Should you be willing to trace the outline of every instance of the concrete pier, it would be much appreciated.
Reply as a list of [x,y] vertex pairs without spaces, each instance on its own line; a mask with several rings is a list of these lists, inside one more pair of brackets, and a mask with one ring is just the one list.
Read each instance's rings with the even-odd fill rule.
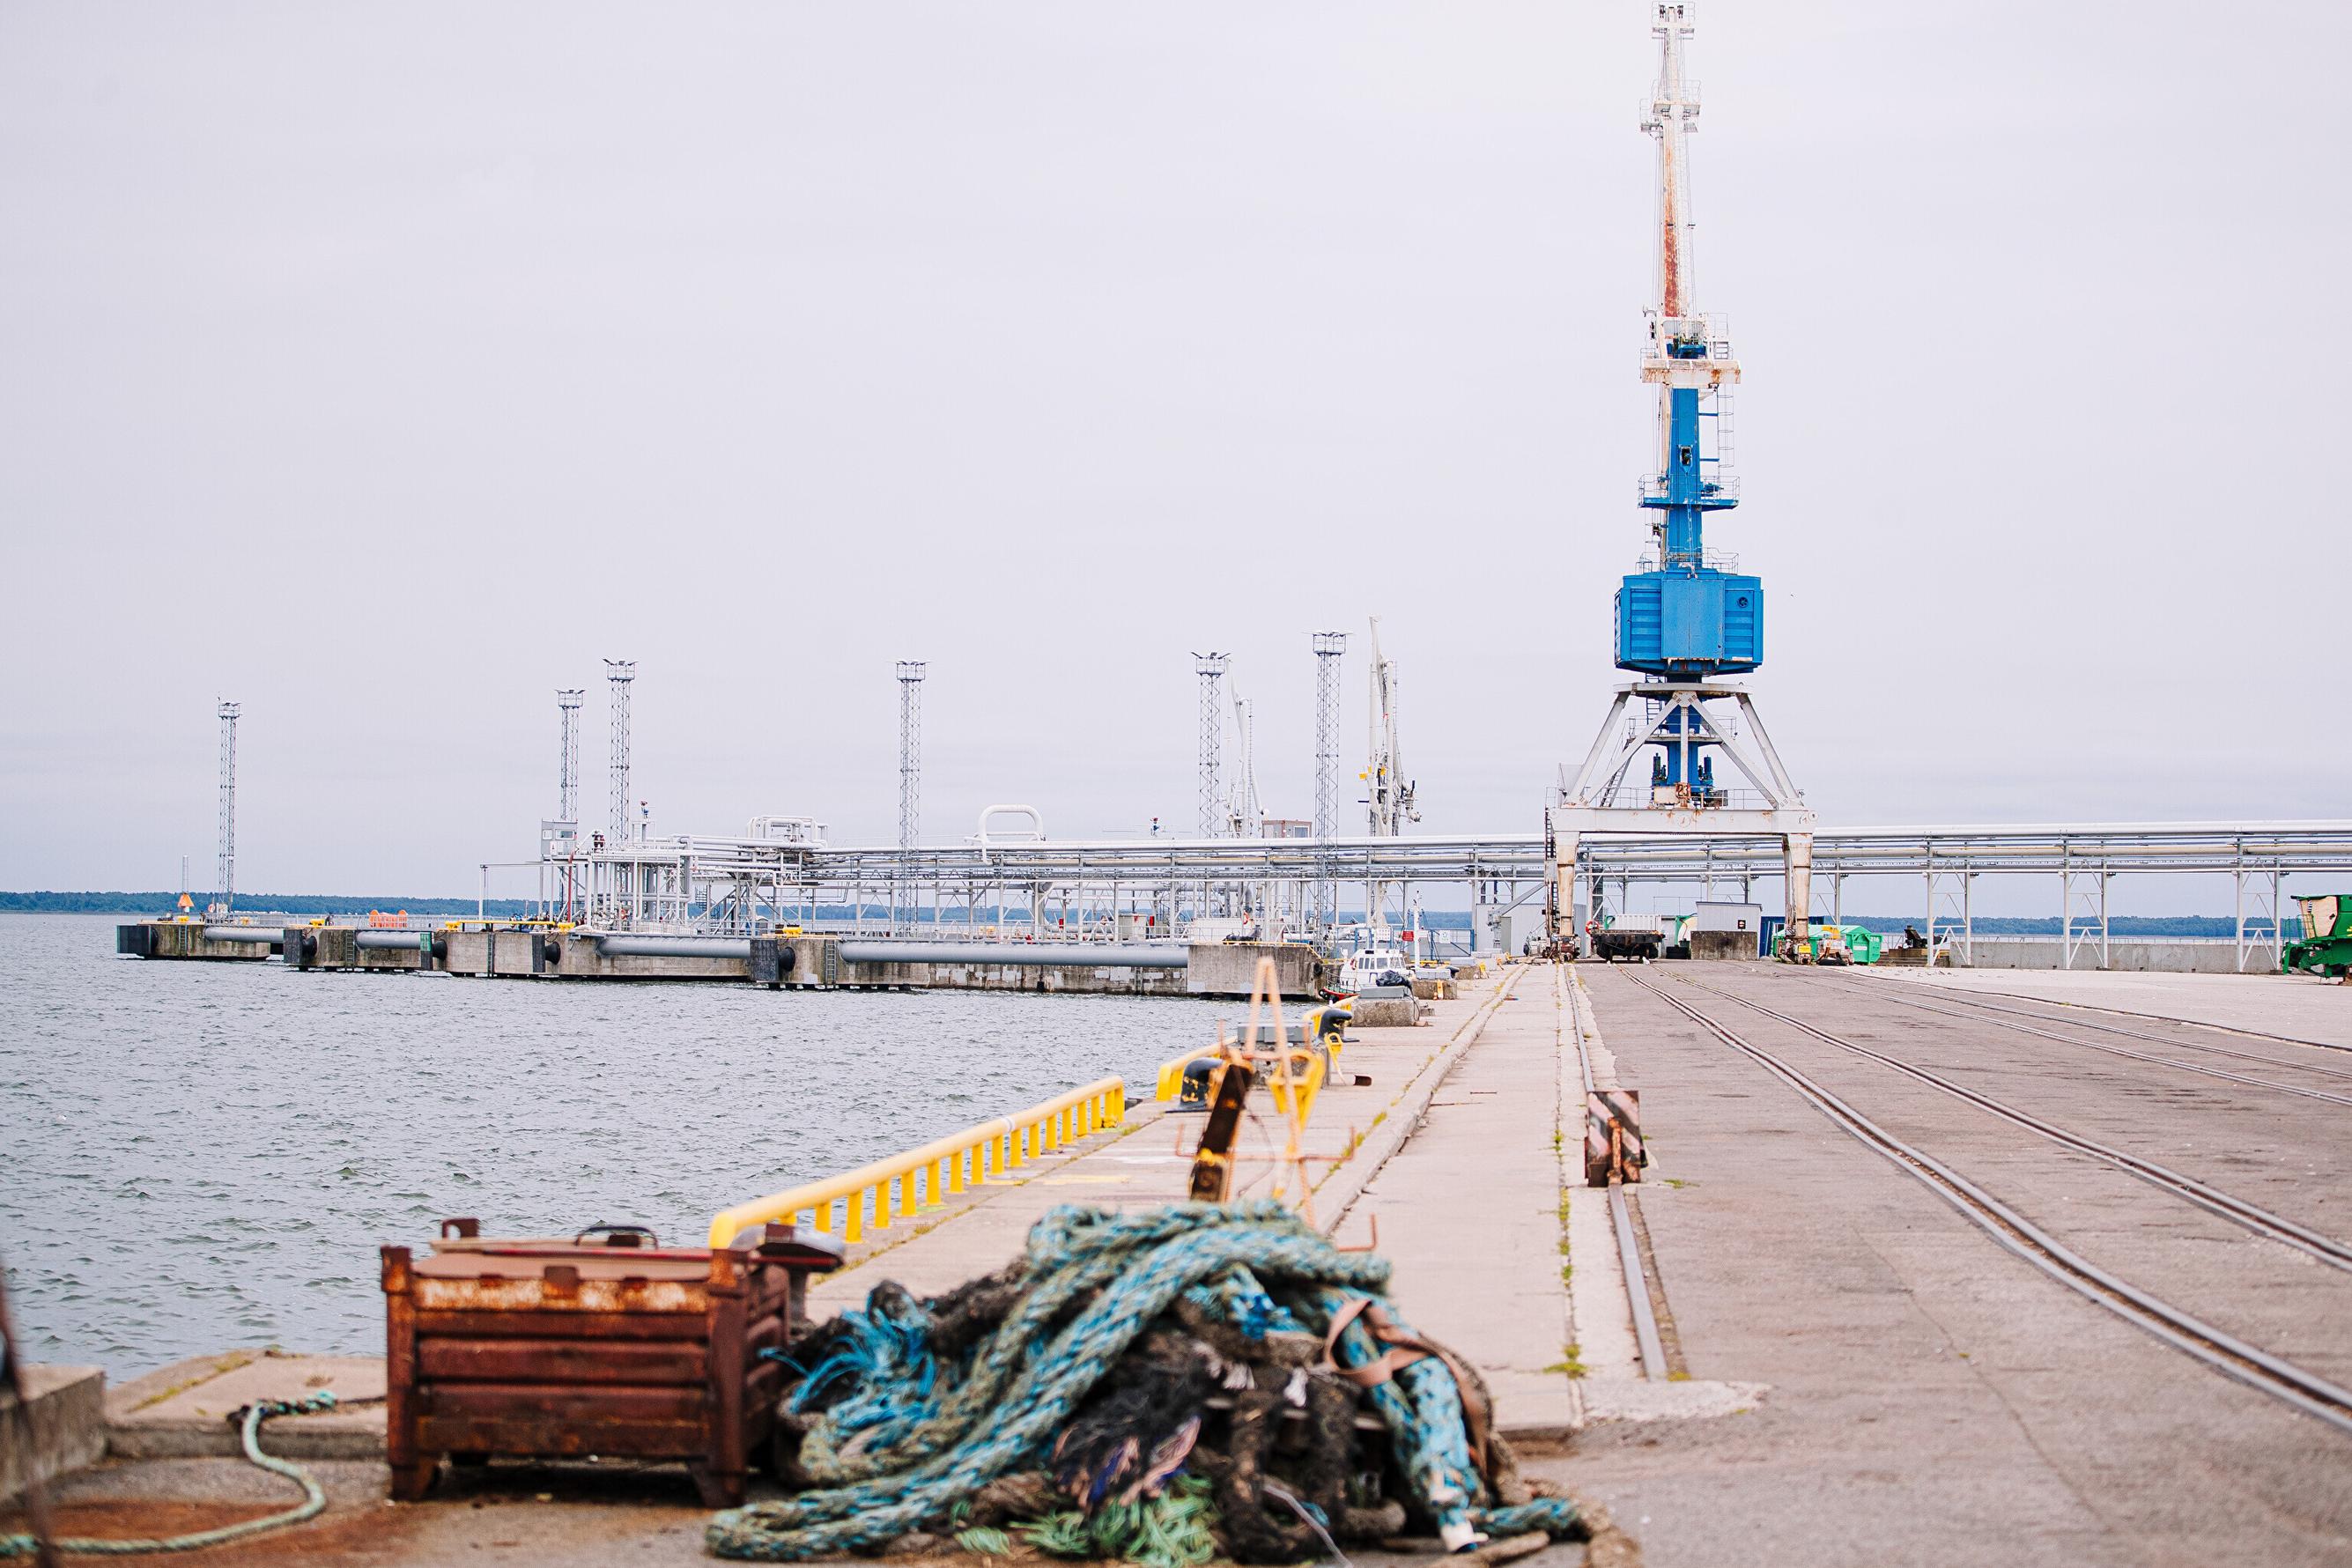
[[320,923],[288,927],[162,920],[118,926],[117,952],[149,959],[261,961],[280,955],[287,967],[308,973],[439,973],[478,978],[715,982],[757,984],[772,989],[940,989],[1246,998],[1262,958],[1271,958],[1285,994],[1311,995],[1323,982],[1324,963],[1314,949],[1300,943],[1071,942],[1006,938],[982,941],[796,934],[739,936],[597,931],[527,922],[450,921],[438,928],[383,928]]
[[[1511,964],[1432,1002],[1420,1026],[1354,1031],[1309,1130],[1313,1215],[1344,1245],[1379,1245],[1404,1313],[1480,1370],[1528,1469],[1605,1502],[1654,1568],[1739,1564],[2318,1563],[2352,1561],[2352,1436],[2189,1355],[2002,1247],[1901,1162],[1846,1131],[1816,1100],[1671,1005],[1678,997],[2125,1279],[2339,1384],[2352,1379],[2352,1327],[2344,1273],[1982,1104],[1991,1098],[2119,1155],[2152,1159],[2325,1235],[2345,1237],[2352,1180],[2337,1155],[2352,1044],[2339,987],[2287,977],[1836,973],[1754,964]],[[384,1509],[382,1466],[331,1458],[318,1465],[335,1506],[276,1547],[289,1563],[694,1563],[705,1515],[678,1475],[597,1465],[457,1472],[427,1504]],[[873,1232],[814,1293],[818,1311],[856,1305],[884,1279],[929,1294],[1001,1266],[1053,1205],[1153,1205],[1180,1196],[1200,1121],[1147,1100],[1113,1126]],[[63,1484],[66,1519],[118,1524],[276,1498],[245,1468],[213,1458],[107,1463]],[[1601,1087],[1638,1089],[1651,1163],[1625,1195],[1636,1241],[1616,1245],[1607,1190],[1585,1185],[1577,1154],[1585,1072]],[[149,1405],[200,1421],[230,1393],[300,1394],[320,1374],[364,1389],[370,1366],[250,1356]],[[1244,1196],[1271,1182],[1263,1135],[1244,1147]],[[1660,1363],[1644,1364],[1635,1301],[1653,1310]],[[1570,1568],[1579,1549],[1556,1547],[1537,1568]]]

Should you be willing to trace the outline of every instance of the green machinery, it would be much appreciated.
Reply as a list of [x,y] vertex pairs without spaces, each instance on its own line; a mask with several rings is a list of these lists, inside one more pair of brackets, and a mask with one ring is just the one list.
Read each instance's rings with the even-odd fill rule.
[[[1884,940],[1881,934],[1859,926],[1840,926],[1825,922],[1812,926],[1807,941],[1811,957],[1816,963],[1864,965],[1874,964],[1880,960]],[[1775,955],[1786,958],[1790,939],[1784,929],[1774,937]]]
[[2352,967],[2352,895],[2336,894],[2298,897],[2304,937],[2284,948],[2281,971],[2315,973],[2332,978],[2342,978]]

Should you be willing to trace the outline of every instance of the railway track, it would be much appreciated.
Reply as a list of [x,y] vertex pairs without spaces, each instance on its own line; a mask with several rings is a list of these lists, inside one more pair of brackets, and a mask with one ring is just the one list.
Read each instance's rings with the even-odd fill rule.
[[[2095,1012],[2111,1016],[2133,1018],[2213,1033],[2269,1041],[2352,1057],[2352,1046],[2169,1016],[2147,1013],[2077,1001],[2058,1002],[2021,993],[1970,990],[1968,994],[1970,1001],[1980,995],[1993,995],[2064,1010],[2069,1013]],[[2084,1020],[2069,1019],[2063,1020],[2042,1017],[2047,1022],[2082,1022],[2086,1026],[2099,1026]],[[1957,986],[1937,994],[1951,997],[1960,989]],[[1890,979],[1888,984],[1912,984]],[[2112,1032],[2134,1033],[2119,1029]]]
[[[2352,1095],[2236,1073],[2209,1066],[2084,1039],[2005,1019],[1989,1019],[1995,1026],[2121,1058],[2147,1062],[2213,1079],[2351,1107]],[[2352,1081],[2352,1075],[2332,1068],[2285,1062],[2274,1058],[2138,1034],[2135,1031],[2114,1030],[2180,1048],[2210,1050],[2261,1062],[2286,1071],[2307,1071]],[[1906,996],[1888,994],[1889,982],[1847,983],[1847,990],[1882,994],[1899,1005],[1942,1016],[1969,1020],[1972,1015]],[[1985,1008],[1990,1013],[2015,1014],[2012,1008]],[[2093,1024],[2077,1026],[2108,1027]]]
[[[1643,974],[1628,978],[1717,1039],[1780,1079],[1846,1132],[1922,1183],[2000,1245],[2042,1273],[2205,1365],[2352,1436],[2352,1392],[2215,1327],[2090,1261],[1948,1164],[1906,1143],[1800,1069]],[[1920,1069],[1727,993],[1698,986],[1836,1047],[1875,1060],[1941,1088],[2057,1142],[2114,1161],[2134,1174],[2267,1236],[2304,1237],[2303,1249],[2343,1268],[2352,1264],[2352,1248],[2163,1168],[2074,1134]]]
[[1820,1041],[1877,1062],[1979,1107],[2054,1142],[2103,1160],[2200,1208],[2303,1252],[2320,1262],[2352,1272],[2352,1246],[2266,1210],[2144,1157],[2094,1140],[1916,1065],[1844,1038],[1769,1006],[1697,981],[1678,981],[1775,1020]]

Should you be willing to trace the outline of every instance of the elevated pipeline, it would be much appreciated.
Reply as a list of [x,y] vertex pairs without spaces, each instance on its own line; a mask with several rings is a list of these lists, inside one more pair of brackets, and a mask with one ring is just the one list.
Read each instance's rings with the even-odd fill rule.
[[870,940],[841,942],[839,953],[843,962],[866,963],[968,963],[1180,969],[1189,965],[1189,948],[1178,944],[974,942],[918,942]]

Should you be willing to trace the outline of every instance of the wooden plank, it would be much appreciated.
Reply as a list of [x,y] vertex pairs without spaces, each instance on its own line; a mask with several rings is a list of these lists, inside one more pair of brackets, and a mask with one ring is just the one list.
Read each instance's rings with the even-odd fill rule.
[[417,1310],[415,1314],[415,1331],[422,1338],[444,1337],[485,1340],[507,1337],[703,1341],[708,1328],[704,1314],[546,1310]]
[[662,1458],[706,1458],[709,1451],[709,1436],[701,1421],[613,1419],[572,1426],[522,1417],[502,1417],[485,1414],[434,1415],[422,1421],[420,1438],[427,1452],[480,1453],[540,1458],[624,1457]]
[[701,1422],[711,1405],[708,1389],[702,1385],[682,1386],[613,1384],[584,1385],[542,1383],[427,1384],[423,1392],[430,1419],[536,1420],[546,1424],[563,1423],[592,1430],[604,1422]]
[[417,1362],[424,1377],[436,1384],[455,1382],[704,1385],[709,1376],[709,1357],[704,1345],[685,1340],[650,1341],[611,1338],[426,1337],[418,1342]]

